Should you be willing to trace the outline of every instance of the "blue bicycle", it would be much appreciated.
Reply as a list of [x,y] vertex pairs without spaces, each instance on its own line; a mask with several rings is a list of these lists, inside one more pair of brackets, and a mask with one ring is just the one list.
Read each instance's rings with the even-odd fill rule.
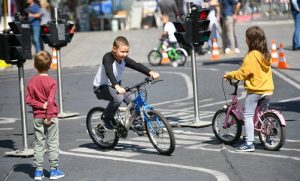
[[126,138],[130,129],[135,132],[140,136],[144,135],[144,131],[139,131],[135,129],[133,125],[133,121],[139,119],[143,121],[144,129],[151,143],[157,151],[161,154],[166,155],[170,155],[174,152],[175,148],[175,137],[172,129],[170,125],[164,116],[158,111],[153,109],[153,107],[146,102],[147,96],[147,91],[145,87],[146,84],[153,84],[162,80],[153,80],[147,77],[143,82],[139,83],[134,86],[130,88],[126,88],[126,92],[132,92],[137,94],[136,98],[125,108],[121,107],[119,109],[115,115],[115,117],[117,124],[113,130],[105,129],[104,123],[101,118],[102,113],[105,109],[101,107],[95,107],[90,110],[87,115],[86,122],[88,132],[94,143],[98,145],[101,149],[110,149],[114,148],[117,144],[120,138]]

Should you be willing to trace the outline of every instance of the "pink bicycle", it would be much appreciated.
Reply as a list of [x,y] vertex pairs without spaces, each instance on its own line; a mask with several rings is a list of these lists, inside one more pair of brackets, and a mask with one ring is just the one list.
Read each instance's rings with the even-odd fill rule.
[[[272,108],[268,108],[267,105],[270,99],[270,95],[263,95],[259,100],[255,111],[254,118],[254,128],[259,137],[260,141],[264,146],[266,150],[275,151],[280,149],[284,145],[286,136],[286,130],[285,128],[286,124],[285,120],[283,116],[279,111]],[[234,92],[230,95],[232,95],[232,100],[230,104],[227,103],[223,84],[223,90],[225,98],[226,103],[222,109],[217,111],[213,117],[212,126],[213,131],[215,135],[219,141],[225,144],[233,144],[239,140],[242,132],[243,120],[243,112],[244,110],[240,103],[238,99],[237,94],[238,85],[239,81],[234,82],[230,79],[230,85],[234,86]]]

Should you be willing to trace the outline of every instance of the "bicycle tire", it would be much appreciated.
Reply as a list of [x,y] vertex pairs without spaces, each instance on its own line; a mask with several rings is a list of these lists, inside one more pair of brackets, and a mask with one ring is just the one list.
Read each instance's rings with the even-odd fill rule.
[[177,62],[179,66],[184,66],[187,60],[187,57],[183,51],[179,49],[176,49],[176,53],[178,54],[178,59],[176,59],[176,63]]
[[149,121],[147,122],[146,120],[146,124],[145,126],[147,135],[151,143],[157,151],[161,154],[166,155],[170,155],[174,152],[175,148],[175,137],[172,129],[170,125],[166,119],[162,114],[157,111],[153,110],[147,112],[147,117]]
[[86,120],[86,124],[89,135],[95,144],[99,146],[100,148],[105,149],[110,149],[114,148],[117,144],[119,140],[119,138],[116,131],[114,130],[108,130],[105,128],[104,127],[104,123],[101,118],[101,116],[103,112],[105,109],[101,107],[94,107],[88,112]]
[[286,131],[285,126],[281,125],[280,119],[279,119],[277,115],[271,112],[267,112],[261,116],[261,119],[263,123],[261,126],[260,124],[261,128],[265,131],[261,132],[263,131],[258,132],[259,138],[261,142],[264,146],[266,150],[273,151],[277,151],[284,145],[286,137]]
[[162,58],[162,54],[157,50],[151,50],[148,54],[148,60],[150,64],[150,65],[155,66],[160,65],[161,63]]
[[218,110],[215,114],[212,121],[212,128],[215,135],[220,142],[230,145],[236,143],[240,138],[242,131],[242,126],[240,120],[238,120],[236,116],[231,112],[229,116],[229,120],[231,120],[230,124],[228,124],[229,127],[225,129],[223,127],[224,123],[225,125],[226,117],[226,110],[221,109],[223,110]]

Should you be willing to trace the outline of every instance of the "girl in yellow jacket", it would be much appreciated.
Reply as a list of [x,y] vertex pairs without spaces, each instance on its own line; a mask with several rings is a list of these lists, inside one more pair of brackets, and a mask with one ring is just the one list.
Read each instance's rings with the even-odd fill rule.
[[261,96],[266,94],[270,95],[273,94],[274,88],[271,65],[271,56],[268,50],[267,43],[264,31],[260,27],[256,26],[252,26],[246,30],[246,42],[248,46],[248,52],[246,56],[243,61],[243,63],[239,69],[225,74],[223,79],[229,79],[244,80],[244,86],[247,92],[245,103],[244,118],[246,139],[245,143],[236,148],[236,151],[255,151],[254,142],[254,125],[253,120],[255,109],[257,105],[258,101]]

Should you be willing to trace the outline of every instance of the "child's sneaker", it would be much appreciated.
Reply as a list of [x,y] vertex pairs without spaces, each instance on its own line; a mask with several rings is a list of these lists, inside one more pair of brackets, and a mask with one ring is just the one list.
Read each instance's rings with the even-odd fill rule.
[[36,170],[34,174],[34,180],[42,180],[43,177],[44,179],[44,175],[42,170]]
[[235,149],[235,151],[240,152],[254,152],[255,150],[254,144],[253,143],[249,145],[246,143],[245,143],[241,145]]
[[50,179],[53,180],[61,178],[65,176],[64,172],[60,171],[62,170],[56,169],[52,169],[50,172]]

